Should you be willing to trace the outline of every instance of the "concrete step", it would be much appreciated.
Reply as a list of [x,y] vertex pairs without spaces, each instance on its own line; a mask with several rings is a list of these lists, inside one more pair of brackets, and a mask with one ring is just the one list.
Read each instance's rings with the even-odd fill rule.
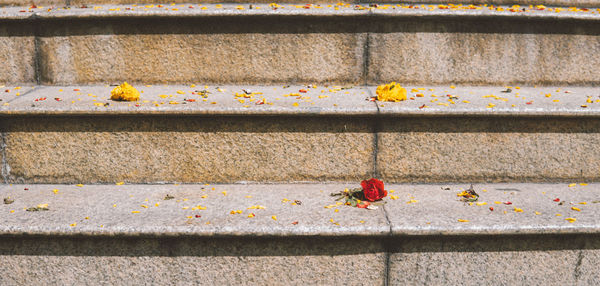
[[[507,87],[429,86],[407,86],[409,100],[396,103],[367,101],[375,92],[373,86],[342,87],[328,86],[146,86],[140,85],[141,100],[135,103],[109,101],[111,86],[74,86],[2,87],[0,110],[2,176],[7,183],[145,183],[172,182],[195,183],[354,181],[370,176],[377,176],[389,182],[444,182],[461,181],[484,182],[550,182],[576,180],[600,180],[599,118],[600,108],[598,88],[584,87],[511,87],[511,93],[503,93]],[[197,92],[207,89],[206,98]]]
[[[0,281],[3,285],[30,284],[36,280],[48,284],[112,284],[117,283],[186,284],[190,283],[231,284],[366,284],[394,285],[417,284],[461,285],[502,284],[547,284],[554,285],[597,284],[600,279],[596,269],[600,246],[598,238],[600,211],[598,207],[600,184],[478,184],[473,187],[480,195],[478,204],[458,201],[457,192],[468,187],[469,183],[432,185],[385,185],[390,193],[384,200],[386,204],[375,210],[360,209],[336,204],[329,193],[359,186],[356,182],[349,184],[162,185],[6,185],[0,187],[0,197],[11,197],[13,204],[0,204]],[[48,204],[48,211],[25,211],[40,204]]]
[[[35,0],[31,1],[17,0],[1,0],[0,5],[5,6],[25,6],[29,7],[33,4],[39,6],[66,7],[75,7],[112,4],[132,4],[136,5],[159,4],[166,6],[172,3],[188,5],[193,4],[228,3],[251,4],[268,4],[273,2],[262,0],[230,0],[226,1],[206,0],[187,1],[185,0],[163,1],[157,0],[147,0],[142,2],[138,2],[131,0]],[[600,2],[597,0],[542,0],[538,1],[528,0],[473,0],[466,1],[464,5],[473,4],[503,5],[537,5],[560,6],[571,7],[575,6],[580,7],[600,7]],[[402,3],[407,6],[412,5],[425,9],[433,3],[437,6],[437,4],[448,4],[452,5],[460,2],[445,0],[428,1],[422,0],[388,1],[364,1],[358,0],[356,1],[347,1],[341,4],[362,5],[368,5],[371,3],[380,3],[380,5],[390,3]],[[299,1],[301,0],[287,0],[286,3],[308,4],[333,5],[341,2],[317,0]]]
[[[173,3],[186,6],[198,4],[224,3],[253,4],[269,4],[273,2],[262,0],[231,0],[227,1],[205,0],[188,1],[182,0],[167,1],[153,0],[147,0],[142,2],[138,2],[130,0],[35,0],[31,1],[17,0],[1,0],[0,5],[5,6],[23,6],[30,7],[31,5],[57,7],[75,7],[99,5],[113,5],[124,4],[143,5],[154,4],[167,6]],[[571,7],[575,6],[580,7],[600,7],[600,2],[597,0],[542,0],[538,1],[528,0],[472,0],[466,2],[465,7],[469,4],[506,5],[535,5],[560,6]],[[427,1],[421,0],[408,0],[404,1],[347,1],[342,5],[368,5],[371,3],[381,3],[378,5],[384,5],[388,3],[401,3],[406,6],[413,5],[419,8],[426,9],[434,2],[434,5],[443,4],[455,5],[459,2],[446,0]],[[285,4],[279,4],[283,6],[287,5],[300,4],[304,5],[308,3],[322,5],[322,6],[333,5],[341,2],[335,2],[319,0],[310,0],[306,1],[294,0],[287,0]]]
[[394,80],[409,84],[466,84],[599,85],[600,20],[597,9],[571,11],[567,8],[538,10],[525,7],[524,11],[506,6],[498,8],[487,7],[444,9],[434,5],[431,9],[411,8],[407,5],[382,5],[378,8],[350,5],[324,5],[319,8],[306,9],[302,6],[288,5],[284,8],[270,7],[266,4],[255,4],[251,10],[248,4],[228,4],[222,6],[204,5],[165,6],[149,5],[145,6],[117,5],[63,9],[33,8],[3,8],[0,15],[0,59],[4,64],[0,77],[2,82],[59,85],[116,83],[124,80],[140,83],[173,83],[201,82],[219,84],[286,84],[290,83],[373,84]]

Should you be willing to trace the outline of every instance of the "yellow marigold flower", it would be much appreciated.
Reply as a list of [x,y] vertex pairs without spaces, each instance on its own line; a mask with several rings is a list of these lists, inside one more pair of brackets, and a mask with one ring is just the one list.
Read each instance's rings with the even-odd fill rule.
[[407,93],[406,89],[399,84],[393,83],[378,86],[376,90],[377,100],[382,101],[387,101],[396,102],[403,101],[407,99]]
[[114,88],[111,92],[111,99],[117,101],[135,101],[139,100],[140,95],[139,91],[132,86],[130,85],[126,82],[124,82],[124,83]]

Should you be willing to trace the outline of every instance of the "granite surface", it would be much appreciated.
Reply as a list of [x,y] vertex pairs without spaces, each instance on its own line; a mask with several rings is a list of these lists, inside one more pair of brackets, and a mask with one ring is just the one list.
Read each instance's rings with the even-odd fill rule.
[[[273,86],[233,85],[210,86],[202,84],[174,85],[133,85],[141,92],[140,100],[135,102],[121,102],[110,100],[111,91],[116,86],[38,86],[24,96],[14,96],[14,92],[7,94],[8,105],[0,105],[0,114],[11,115],[137,115],[149,114],[158,115],[242,115],[246,116],[275,115],[304,116],[327,115],[360,115],[365,116],[378,114],[377,106],[372,102],[365,100],[372,96],[369,88],[363,86],[339,85],[281,85]],[[31,87],[22,87],[29,91]]]
[[374,134],[369,119],[355,118],[282,118],[275,120],[269,117],[256,117],[251,120],[241,116],[216,118],[204,117],[172,117],[154,116],[145,118],[127,117],[39,117],[11,118],[4,120],[5,161],[3,165],[11,171],[5,178],[10,182],[49,183],[105,183],[117,180],[140,183],[175,182],[211,182],[230,183],[247,181],[260,182],[337,181],[357,180],[373,173]]
[[[111,83],[123,80],[140,83],[181,83],[190,82],[250,84],[254,83],[267,84],[311,83],[348,84],[362,83],[364,44],[367,34],[350,32],[356,30],[358,24],[325,19],[317,19],[309,24],[301,18],[266,17],[251,19],[240,17],[224,17],[217,20],[209,17],[177,18],[132,18],[127,17],[99,22],[87,19],[67,19],[51,21],[40,37],[39,54],[41,83],[54,85]],[[75,26],[65,22],[79,21]]]
[[[385,184],[389,192],[384,205],[374,210],[360,209],[338,204],[330,193],[360,186],[358,183],[284,184],[187,185],[183,184],[142,185],[3,185],[0,196],[14,198],[14,203],[0,205],[0,217],[4,223],[0,227],[2,235],[93,235],[97,236],[134,235],[171,236],[180,235],[217,236],[386,236],[402,237],[476,235],[536,235],[597,234],[600,230],[598,225],[600,185],[596,183],[573,182],[549,184],[517,183],[509,184],[475,184],[474,189],[479,195],[479,200],[472,204],[461,202],[456,194],[470,186],[466,184]],[[30,212],[24,209],[47,203],[49,211]],[[167,194],[175,198],[165,200]],[[572,223],[566,218],[575,218]]]
[[[313,84],[375,84],[392,80],[416,84],[442,84],[453,83],[481,85],[489,84],[598,85],[598,28],[600,16],[594,9],[560,8],[437,6],[410,7],[406,5],[381,5],[373,8],[366,5],[283,5],[279,6],[226,4],[222,5],[149,5],[131,5],[85,6],[65,8],[6,8],[0,11],[0,18],[7,19],[0,26],[7,31],[6,60],[21,59],[12,64],[14,70],[1,77],[6,83],[79,84],[103,84],[126,80],[138,83],[183,83],[193,81],[218,84]],[[28,46],[20,50],[14,46]]]
[[[462,184],[410,185],[412,184],[401,185],[388,184],[385,189],[394,190],[391,194],[398,196],[397,201],[386,204],[385,208],[391,224],[392,233],[396,236],[411,235],[489,235],[597,233],[599,229],[597,223],[600,217],[600,184],[590,184],[580,181],[569,183],[543,184],[522,183],[508,184],[475,184],[474,189],[479,195],[478,201],[472,204],[461,202],[457,194],[471,186],[467,183]],[[566,221],[567,217],[576,219],[573,223]],[[462,223],[458,220],[468,220]]]
[[[228,285],[232,284],[247,285],[363,285],[365,280],[377,285],[384,285],[386,256],[380,241],[367,238],[340,239],[330,238],[261,239],[256,237],[241,239],[184,237],[168,238],[45,238],[8,238],[2,237],[0,241],[0,283],[7,285],[36,284],[42,282],[46,285],[84,284],[102,285],[131,284],[205,285],[209,284]],[[354,275],[340,275],[340,269],[351,271]],[[359,275],[362,279],[356,279],[355,275]],[[360,249],[355,248],[356,244],[360,245]]]
[[597,236],[524,236],[498,236],[476,237],[463,236],[451,237],[423,237],[399,240],[394,242],[389,264],[389,285],[458,285],[523,285],[591,285],[600,282],[596,262],[600,254],[600,246]]
[[[0,188],[0,197],[11,196],[13,204],[0,204],[0,218],[4,223],[0,227],[0,283],[9,285],[43,281],[47,284],[83,283],[170,283],[273,284],[364,285],[365,280],[372,284],[405,285],[435,284],[440,285],[500,285],[521,283],[558,285],[573,284],[596,284],[599,280],[596,264],[600,252],[597,202],[600,184],[576,182],[556,184],[478,184],[473,187],[479,194],[479,205],[461,202],[456,195],[465,185],[385,185],[389,193],[385,206],[373,211],[337,205],[328,193],[358,184],[218,185],[6,185]],[[46,202],[50,210],[33,212],[22,210]],[[339,275],[340,269],[352,271],[353,275]],[[167,193],[175,198],[165,200]],[[572,224],[564,218],[575,218]],[[191,209],[200,205],[206,209]]]
[[324,86],[208,86],[191,84],[184,86],[155,86],[135,85],[142,93],[138,102],[117,102],[108,99],[112,86],[6,87],[0,112],[5,145],[4,179],[10,182],[63,183],[95,183],[122,180],[139,183],[172,182],[213,182],[230,183],[242,181],[266,182],[333,181],[355,180],[376,173],[389,182],[440,182],[470,180],[476,182],[561,181],[577,179],[596,180],[600,153],[594,143],[598,133],[599,100],[597,87],[523,87],[407,86],[409,99],[400,103],[366,101],[374,92],[374,87]]
[[[0,227],[1,234],[22,235],[29,234],[52,235],[137,236],[141,235],[164,236],[190,235],[203,237],[220,236],[377,236],[389,234],[389,227],[382,208],[371,211],[336,204],[330,193],[357,186],[350,184],[312,184],[200,185],[126,185],[84,185],[80,187],[72,185],[5,185],[0,192],[2,197],[10,197],[15,200],[11,205],[0,204],[0,212],[3,223]],[[24,209],[48,203],[48,211],[31,212]],[[165,201],[167,195],[175,197]]]
[[403,85],[407,91],[408,100],[400,102],[373,102],[366,100],[376,95],[376,86],[350,85],[325,85],[321,84],[299,85],[208,85],[201,83],[190,83],[186,85],[160,85],[132,84],[142,93],[139,102],[119,102],[110,100],[110,92],[119,81],[112,85],[28,86],[18,87],[4,86],[9,92],[0,93],[0,97],[5,103],[0,105],[0,115],[156,115],[271,115],[304,116],[326,115],[376,116],[391,120],[395,117],[541,117],[598,117],[600,113],[600,88],[575,86],[514,86],[420,85]]
[[[220,3],[220,1],[212,0],[200,0],[194,1],[176,0],[172,1],[146,0],[142,2],[138,2],[130,0],[72,0],[68,1],[46,0],[25,1],[21,0],[2,0],[0,4],[6,7],[15,6],[28,7],[33,4],[41,8],[42,6],[59,7],[76,7],[96,5],[105,5],[132,4],[129,6],[150,6],[146,4],[162,4],[167,7],[172,3],[187,7],[191,5],[202,4]],[[542,0],[538,1],[528,0],[472,0],[468,3],[478,4],[499,5],[524,5],[524,9],[529,5],[541,5],[570,7],[574,6],[581,7],[598,7],[600,4],[597,0]],[[416,0],[412,0],[398,1],[395,0],[391,1],[347,1],[338,6],[353,5],[362,5],[366,6],[370,3],[383,3],[385,6],[388,3],[403,3],[402,6],[412,6],[425,9],[442,4],[456,4],[456,1],[442,0],[437,0],[433,6],[432,1]],[[329,5],[333,6],[334,2],[318,0],[301,1],[295,0],[287,0],[286,3],[278,3],[282,6],[287,7],[297,4],[319,4],[325,7]],[[264,0],[254,0],[250,1],[232,0],[228,3],[247,4],[253,4],[260,7],[271,2]]]

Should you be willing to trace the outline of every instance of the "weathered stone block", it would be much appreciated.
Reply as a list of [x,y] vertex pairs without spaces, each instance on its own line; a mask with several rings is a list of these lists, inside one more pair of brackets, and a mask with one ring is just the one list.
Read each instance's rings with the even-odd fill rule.
[[425,181],[432,182],[465,181],[534,181],[597,180],[600,168],[600,149],[596,143],[600,138],[600,120],[592,118],[456,118],[451,117],[431,118],[418,118],[388,118],[383,122],[381,131],[378,135],[377,167],[383,179],[390,181],[403,182]]
[[369,36],[369,52],[368,83],[375,84],[391,81],[397,81],[406,84],[445,84],[450,83],[473,84],[507,84],[512,83],[533,84],[598,85],[600,76],[600,59],[596,56],[600,51],[600,25],[595,22],[579,22],[549,18],[543,21],[530,18],[503,19],[494,17],[484,18],[462,18],[426,17],[408,17],[375,21],[376,28]]
[[6,147],[6,163],[11,169],[10,180],[14,182],[43,183],[68,183],[83,182],[92,183],[121,181],[144,182],[176,181],[181,182],[298,181],[358,180],[370,175],[373,169],[374,136],[368,120],[357,118],[323,118],[289,117],[285,118],[259,117],[142,117],[117,116],[113,117],[39,117],[9,118],[4,123]]
[[296,83],[358,83],[363,81],[363,51],[366,34],[351,32],[354,28],[346,22],[337,22],[323,18],[273,17],[203,17],[199,18],[182,18],[126,19],[95,21],[83,20],[68,25],[62,21],[51,22],[40,39],[41,77],[43,83],[56,84],[114,83],[125,80],[132,82],[151,83],[235,83],[239,84]]

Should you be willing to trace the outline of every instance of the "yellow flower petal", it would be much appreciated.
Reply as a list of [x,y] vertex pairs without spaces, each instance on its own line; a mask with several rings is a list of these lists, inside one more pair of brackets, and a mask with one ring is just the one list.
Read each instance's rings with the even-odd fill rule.
[[111,92],[111,99],[117,101],[135,101],[139,100],[140,95],[139,91],[132,86],[130,85],[126,82],[124,82],[124,83],[114,88]]
[[406,89],[399,84],[393,83],[378,86],[376,90],[377,98],[378,101],[385,101],[396,102],[403,101],[407,99],[407,93]]

